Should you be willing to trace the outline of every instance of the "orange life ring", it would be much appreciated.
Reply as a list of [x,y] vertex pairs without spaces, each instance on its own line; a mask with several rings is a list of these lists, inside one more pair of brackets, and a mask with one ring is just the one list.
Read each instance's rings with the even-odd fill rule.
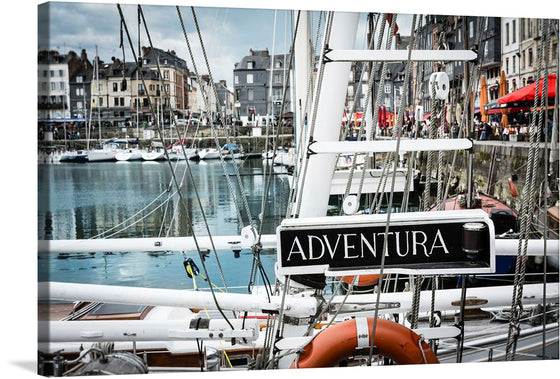
[[[373,329],[374,318],[369,317],[365,319],[351,319],[332,326],[322,331],[308,344],[303,348],[303,352],[295,359],[290,368],[309,368],[332,367],[336,365],[342,360],[353,355],[356,348],[369,346],[371,342],[371,333]],[[420,336],[408,328],[395,322],[378,318],[376,327],[374,343],[378,350],[379,354],[391,359],[398,364],[410,364],[439,363],[437,357],[424,340],[419,344]],[[367,330],[364,329],[367,321]],[[364,326],[358,327],[357,323]],[[365,341],[367,345],[363,346]]]
[[[355,285],[359,287],[363,287],[372,286],[378,283],[379,279],[379,275],[375,274],[371,274],[373,275],[358,275],[358,279],[356,284]],[[343,278],[342,276],[342,281],[347,284],[350,285],[352,284],[354,280],[354,276],[344,276]],[[385,273],[383,277],[387,276],[385,275]]]
[[508,182],[510,190],[511,196],[515,197],[518,196],[518,193],[514,183],[512,179],[510,178],[508,178]]

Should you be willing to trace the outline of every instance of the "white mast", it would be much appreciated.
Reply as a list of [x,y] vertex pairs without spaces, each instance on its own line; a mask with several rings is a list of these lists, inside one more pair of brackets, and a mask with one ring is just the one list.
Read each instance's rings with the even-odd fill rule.
[[[298,28],[296,32],[296,36],[294,48],[295,54],[294,66],[295,92],[295,97],[293,102],[294,111],[295,141],[296,149],[300,149],[299,145],[302,133],[305,133],[304,128],[304,124],[305,116],[310,114],[311,101],[307,99],[307,90],[309,85],[308,81],[312,78],[310,70],[312,69],[311,60],[312,50],[310,45],[309,32],[309,11],[301,11]],[[313,90],[311,86],[311,94]]]
[[[99,94],[99,64],[98,49],[96,44],[96,81],[98,96]],[[100,105],[98,102],[98,122],[99,142],[100,146],[101,144],[102,136],[101,131],[100,112],[101,112]],[[89,150],[89,145],[88,148]]]
[[267,127],[268,131],[269,120],[273,119],[274,110],[272,97],[273,91],[274,66],[275,41],[276,39],[276,30],[277,10],[275,10],[274,13],[273,29],[272,48],[270,56],[270,68],[269,83],[268,106]]
[[[318,107],[316,114],[316,120],[311,120],[310,126],[315,125],[313,135],[305,139],[309,142],[311,137],[314,141],[339,141],[341,119],[343,111],[351,62],[330,62],[325,65],[324,70],[323,83],[328,84],[319,87],[314,96],[319,96]],[[318,154],[311,156],[305,161],[307,165],[306,172],[302,185],[298,190],[301,197],[301,207],[299,211],[299,217],[326,216],[332,176],[336,162],[336,154]],[[322,43],[324,48],[327,41],[330,49],[354,49],[359,13],[334,13],[330,39]]]

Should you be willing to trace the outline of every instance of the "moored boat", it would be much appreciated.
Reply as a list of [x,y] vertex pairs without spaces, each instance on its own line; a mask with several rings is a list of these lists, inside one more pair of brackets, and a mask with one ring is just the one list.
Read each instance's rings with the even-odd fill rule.
[[166,159],[165,154],[164,148],[161,142],[152,142],[151,146],[149,150],[141,154],[142,160],[147,161],[157,161],[164,160]]
[[203,149],[199,149],[198,152],[198,156],[200,160],[206,160],[219,159],[221,154],[219,150],[214,148],[207,148]]

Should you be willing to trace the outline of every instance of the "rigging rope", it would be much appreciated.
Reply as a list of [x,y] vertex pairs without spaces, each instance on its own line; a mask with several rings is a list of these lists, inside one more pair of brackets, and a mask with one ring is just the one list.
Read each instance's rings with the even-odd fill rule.
[[[352,108],[349,115],[354,115],[356,107],[356,98],[358,98],[361,91],[361,84],[363,80],[364,73],[367,69],[368,74],[367,89],[364,104],[365,109],[363,113],[357,140],[360,141],[363,135],[365,125],[367,129],[366,120],[366,113],[368,111],[376,75],[377,62],[368,62],[363,69],[360,75],[360,79],[357,85],[357,89],[354,91],[355,95]],[[358,154],[354,153],[345,191],[344,198],[348,198],[350,191],[353,178],[354,172],[357,166],[357,160]],[[359,206],[366,171],[369,166],[369,154],[365,155],[364,167],[362,168],[357,195],[357,203]],[[382,43],[385,29],[384,26],[387,16],[385,13],[381,22],[378,21],[376,26],[380,26],[380,30],[378,34],[378,38],[376,46],[376,50],[380,50]],[[368,44],[368,49],[372,51],[374,40],[373,35]],[[347,122],[346,134],[350,131],[349,119]],[[370,129],[370,134],[366,136],[366,139],[370,139],[372,133]],[[392,37],[392,33],[387,43],[390,44]],[[376,123],[374,115],[372,117],[373,123]],[[375,125],[368,126],[373,129]],[[376,107],[378,102],[376,100]]]
[[[233,202],[235,205],[235,209],[237,214],[238,220],[240,225],[244,225],[243,217],[242,216],[238,205],[238,201],[226,168],[225,165],[224,160],[221,154],[219,154],[222,169],[226,177],[226,182],[230,193],[233,198]],[[183,33],[187,46],[195,74],[197,82],[202,83],[203,81],[199,73],[197,66],[186,31],[181,12],[179,6],[176,7]],[[210,108],[208,104],[208,97],[205,88],[201,85],[200,87],[205,108],[210,112]],[[220,148],[219,142],[217,138],[212,119],[211,126],[211,130],[212,136],[216,145],[219,150]]]
[[[241,197],[248,219],[248,224],[253,226],[253,221],[244,188],[237,165],[235,163],[233,149],[231,149],[232,144],[227,127],[226,130],[226,141],[228,148],[228,150],[234,170]],[[219,99],[216,86],[214,82],[206,51],[195,10],[193,6],[191,6],[191,11],[202,51],[209,78],[210,86],[213,92],[214,97],[216,100],[216,110],[218,115],[220,115],[218,107],[219,105],[217,100]],[[233,189],[230,183],[225,161],[221,153],[220,156],[220,163],[221,161],[223,171],[227,178],[231,193],[235,200]],[[212,134],[218,149],[220,149],[219,142],[213,121],[212,119],[211,126]],[[223,124],[223,119],[219,117],[220,122]],[[203,96],[205,101],[206,104],[206,96]],[[193,58],[193,67],[195,64]],[[235,201],[236,207],[237,205],[237,201]]]
[[[399,154],[402,132],[402,126],[404,110],[407,99],[407,93],[405,90],[405,96],[401,96],[401,103],[399,109],[396,126],[394,131],[396,135],[396,147],[394,153],[395,158],[394,163],[393,172],[391,180],[391,188],[387,210],[387,219],[384,232],[383,247],[380,266],[378,287],[382,289],[383,281],[383,276],[385,260],[388,250],[388,236],[389,232],[391,215],[397,168],[397,158]],[[381,291],[377,292],[372,333],[372,340],[370,346],[368,360],[368,365],[371,365],[373,352],[373,348],[375,343],[375,336],[380,300]],[[413,41],[408,47],[407,64],[407,69],[405,74],[404,83],[408,83],[411,71],[410,71],[408,66],[412,63],[411,58],[412,50],[416,36],[415,32],[412,37]],[[393,14],[391,25],[391,34],[393,34],[396,24],[397,14]],[[411,30],[414,31],[416,27],[416,21],[417,15],[414,13],[412,21],[412,26]]]
[[[261,240],[264,221],[269,195],[271,182],[273,177],[272,173],[273,167],[272,163],[269,167],[269,172],[266,181],[264,196],[264,200],[262,204],[263,207],[260,214],[262,215],[262,221],[259,226],[256,244],[252,247],[253,255],[253,259],[257,261],[256,264],[259,269],[264,280],[269,283],[270,288],[270,283],[262,265],[260,259],[260,255],[262,248]],[[298,11],[290,53],[289,65],[285,81],[281,108],[279,114],[283,114],[286,101],[287,92],[290,76],[290,72],[292,68],[294,49],[300,18],[300,11]],[[279,138],[279,134],[280,128],[278,127],[276,131],[276,136],[274,140],[273,149],[274,153],[273,154],[272,161],[276,157],[277,151],[277,146]],[[253,277],[249,279],[252,281]]]
[[[192,185],[196,195],[207,231],[217,263],[219,269],[219,273],[223,282],[225,288],[227,289],[227,285],[223,271],[214,243],[198,193],[198,191],[191,170],[189,161],[181,137],[178,135],[179,142],[186,161],[186,168],[191,177]],[[163,77],[159,63],[159,57],[156,60],[156,65],[159,79],[167,102],[169,102],[174,114],[176,112],[169,98],[169,95],[163,81]],[[138,10],[141,17],[152,52],[156,52],[155,51],[141,5],[138,5]],[[179,188],[179,194],[180,204],[183,205],[188,222],[194,238],[194,230],[191,223],[186,206]],[[177,180],[166,148],[164,150],[168,164],[172,174],[173,182],[177,184]],[[160,136],[162,145],[165,145],[162,132],[158,126],[158,131]],[[173,118],[173,122],[176,126],[176,118],[175,115]],[[143,72],[142,74],[142,79],[144,83]],[[208,275],[208,273],[205,268],[206,275]],[[204,261],[203,266],[205,267]]]
[[[525,184],[523,190],[523,198],[521,215],[520,232],[516,262],[509,328],[506,350],[506,360],[510,361],[515,359],[517,341],[520,331],[519,320],[523,307],[522,302],[523,286],[525,278],[525,274],[530,223],[530,218],[535,205],[535,192],[537,177],[537,170],[539,143],[544,111],[548,95],[547,72],[542,72],[543,60],[547,68],[549,46],[548,42],[549,32],[549,21],[545,18],[541,25],[542,42],[537,63],[537,77],[533,110],[530,128],[530,144]],[[541,79],[542,77],[542,90],[540,87]],[[538,113],[538,126],[537,123],[537,111]]]
[[[209,277],[204,261],[202,259],[202,253],[195,234],[190,217],[180,190],[179,185],[171,166],[170,165],[173,182],[177,188],[179,199],[180,197],[180,203],[183,207],[185,211],[185,216],[195,244],[197,251],[202,262],[203,267],[207,277]],[[131,50],[138,69],[140,71],[142,82],[145,88],[147,88],[145,81],[144,75],[140,67],[136,54],[124,17],[120,4],[117,4],[119,14],[124,26],[129,44]],[[148,95],[148,105],[153,116],[156,121],[155,125],[163,145],[163,134],[160,127],[159,121],[155,116],[155,114],[150,97]],[[216,298],[212,287],[210,287],[213,299],[217,308],[231,328],[235,329],[234,327],[224,314]],[[164,150],[168,163],[170,163],[168,154],[166,148]]]
[[[326,60],[322,59],[320,61],[317,78],[317,87],[315,90],[314,103],[312,108],[311,123],[308,135],[312,138],[314,131],[318,105],[324,74]],[[328,45],[332,29],[332,25],[334,16],[334,12],[328,12],[327,21],[325,27],[325,32],[323,38],[323,54]],[[292,217],[298,217],[301,207],[301,202],[302,198],[301,194],[304,188],[305,181],[302,180],[299,184],[299,188],[297,190],[298,194],[296,198],[296,206]],[[306,155],[306,159],[302,161],[302,170],[299,170],[302,174],[301,178],[305,178],[307,174],[309,155]],[[298,177],[298,182],[301,180]],[[298,21],[299,19],[299,12],[298,14]],[[311,141],[305,141],[308,143]]]
[[312,53],[311,66],[308,71],[307,86],[304,106],[301,110],[301,112],[299,123],[296,127],[301,128],[298,139],[295,143],[296,153],[296,157],[293,175],[294,180],[292,180],[286,213],[286,217],[296,217],[292,213],[296,200],[296,196],[298,192],[300,173],[303,163],[304,157],[307,152],[303,147],[305,143],[305,139],[308,133],[307,129],[309,116],[307,112],[312,95],[313,85],[313,74],[316,66],[319,61],[319,56],[317,53],[321,28],[325,12],[321,11],[319,15],[318,25],[316,30],[315,43],[311,46]]

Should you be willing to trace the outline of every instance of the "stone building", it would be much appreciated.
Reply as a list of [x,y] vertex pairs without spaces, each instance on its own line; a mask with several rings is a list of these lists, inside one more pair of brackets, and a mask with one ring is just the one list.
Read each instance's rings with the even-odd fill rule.
[[[240,62],[235,64],[234,73],[234,93],[235,105],[234,116],[245,124],[254,125],[264,125],[268,120],[277,119],[281,109],[288,63],[289,55],[275,55],[271,66],[272,57],[267,50],[251,50],[249,55],[242,58]],[[293,111],[290,99],[290,92],[288,83],[286,102],[283,113]]]

